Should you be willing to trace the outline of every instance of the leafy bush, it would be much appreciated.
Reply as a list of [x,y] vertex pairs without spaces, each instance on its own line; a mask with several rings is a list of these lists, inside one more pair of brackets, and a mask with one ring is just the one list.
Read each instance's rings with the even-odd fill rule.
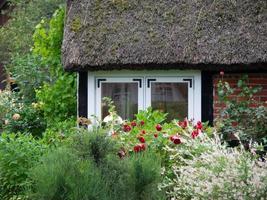
[[56,126],[55,123],[56,124],[60,121],[64,121],[69,118],[72,117],[76,116],[76,81],[74,77],[69,75],[63,75],[59,77],[58,78],[54,84],[45,84],[41,89],[37,91],[36,95],[38,100],[41,104],[42,105],[41,110],[43,110],[45,119],[47,122],[49,127]]
[[64,73],[63,68],[61,64],[61,46],[63,38],[63,33],[65,10],[64,8],[60,8],[55,12],[50,20],[43,20],[36,26],[36,30],[33,36],[34,42],[33,53],[41,57],[42,63],[45,65],[49,65],[49,69],[51,81],[44,84],[41,88],[36,91],[37,100],[42,103],[42,110],[44,111],[44,115],[49,127],[53,126],[60,121],[64,121],[69,118],[76,116],[76,76],[72,74]]
[[19,132],[30,133],[34,136],[41,136],[46,127],[46,122],[44,121],[43,114],[38,107],[34,106],[37,104],[30,105],[23,103],[23,99],[18,96],[17,94],[10,91],[4,91],[0,93],[0,109],[1,113],[0,118],[0,127],[6,131],[6,132],[15,133]]
[[100,131],[90,132],[83,130],[73,137],[72,142],[64,148],[60,148],[55,151],[52,151],[43,158],[41,163],[33,169],[31,178],[35,183],[33,188],[31,197],[34,199],[74,199],[105,199],[109,200],[118,199],[131,199],[135,200],[158,199],[162,196],[162,192],[157,191],[157,184],[161,181],[160,172],[161,163],[157,155],[152,152],[145,152],[122,159],[117,155],[118,149],[118,145],[109,137]]
[[88,131],[84,129],[79,129],[81,130],[77,134],[73,136],[71,146],[77,153],[82,159],[92,160],[96,165],[100,165],[105,159],[108,155],[116,154],[114,155],[116,155],[119,148],[115,141],[111,140],[106,136],[106,132],[103,130],[96,130],[92,132],[88,133]]
[[209,134],[212,130],[212,128],[208,127],[206,123],[189,121],[186,119],[183,121],[173,120],[169,123],[162,123],[166,118],[166,114],[158,111],[154,111],[150,108],[139,112],[136,116],[136,120],[132,121],[125,121],[121,124],[114,126],[112,137],[118,141],[124,148],[127,153],[138,152],[147,148],[152,149],[161,153],[161,152],[165,145],[178,145],[183,143],[184,141],[193,139],[205,132]]
[[[253,140],[262,143],[266,140],[267,130],[267,126],[266,122],[267,118],[267,108],[263,106],[258,102],[254,100],[254,95],[262,89],[259,87],[253,87],[249,86],[248,81],[248,76],[244,76],[242,79],[238,80],[237,84],[237,88],[231,88],[229,83],[220,81],[218,84],[218,94],[221,104],[226,106],[222,110],[217,122],[219,130],[222,134],[224,139],[229,141],[240,138],[241,141],[246,141]],[[232,98],[232,94],[236,94],[236,98]]]
[[118,199],[141,200],[149,200],[164,199],[165,194],[164,191],[158,191],[158,185],[162,179],[160,172],[161,172],[161,162],[159,156],[152,151],[146,151],[138,154],[132,155],[123,159],[114,156],[110,156],[107,158],[105,163],[101,166],[101,170],[106,183],[109,186],[107,192],[108,190],[109,200]]
[[[267,172],[267,164],[256,160],[247,153],[242,150],[234,149],[228,149],[212,139],[204,143],[209,146],[207,150],[202,151],[201,155],[191,156],[191,159],[185,159],[185,157],[180,155],[181,150],[176,151],[176,149],[168,148],[168,152],[170,153],[170,157],[173,161],[171,168],[175,178],[169,178],[160,186],[163,188],[169,188],[168,197],[171,199],[264,199],[267,194]],[[185,161],[182,166],[180,160]]]
[[12,134],[8,134],[2,133],[0,137],[0,199],[8,199],[15,198],[26,199],[27,196],[25,192],[28,187],[31,187],[31,182],[29,178],[29,169],[35,165],[38,161],[41,156],[46,150],[46,145],[42,144],[42,142],[34,139],[32,136],[28,135],[18,134],[19,135]]
[[[36,24],[43,18],[50,18],[55,10],[57,9],[59,5],[66,2],[63,0],[49,0],[45,1],[41,0],[32,0],[28,1],[20,0],[8,0],[13,8],[9,15],[11,18],[6,25],[0,28],[0,33],[1,49],[5,49],[5,51],[0,51],[0,58],[1,62],[5,64],[9,63],[10,59],[17,55],[21,55],[22,57],[30,52],[30,50],[33,44],[31,37],[34,31]],[[13,65],[9,65],[8,69],[13,75]]]
[[45,82],[50,80],[48,69],[48,67],[41,64],[41,60],[40,57],[29,53],[30,54],[24,55],[26,56],[17,55],[13,57],[11,62],[12,68],[12,76],[15,80],[16,85],[17,83],[17,88],[15,89],[19,89],[19,93],[23,96],[25,97],[24,102],[28,103],[35,102],[36,100],[35,93],[35,89],[40,88],[43,84]]
[[49,153],[42,159],[42,163],[32,170],[32,178],[35,183],[33,189],[34,195],[30,198],[41,200],[53,200],[55,199],[60,200],[64,200],[68,199],[72,200],[83,199],[104,199],[105,192],[101,191],[105,189],[105,186],[102,181],[100,174],[91,162],[84,161],[80,161],[78,156],[73,153],[70,149],[61,148]]

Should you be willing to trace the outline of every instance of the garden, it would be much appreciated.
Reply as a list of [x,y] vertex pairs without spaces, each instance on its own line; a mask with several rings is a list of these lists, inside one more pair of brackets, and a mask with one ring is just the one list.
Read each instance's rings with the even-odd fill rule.
[[[76,117],[77,109],[76,101],[77,79],[75,74],[64,72],[61,62],[61,48],[63,37],[65,6],[63,0],[51,0],[45,1],[37,0],[29,1],[26,5],[23,1],[13,0],[12,20],[0,30],[0,39],[9,51],[1,52],[0,56],[12,78],[12,84],[7,86],[5,90],[0,91],[0,199],[7,200],[118,200],[122,199],[133,200],[218,199],[267,199],[267,164],[266,160],[267,142],[267,108],[253,98],[260,91],[262,87],[250,86],[246,74],[237,82],[237,86],[233,87],[223,80],[224,72],[220,73],[221,79],[217,85],[218,97],[222,108],[213,125],[207,122],[195,121],[188,118],[167,120],[168,114],[150,108],[138,112],[133,120],[122,120],[118,115],[113,101],[107,97],[103,99],[108,109],[109,115],[102,120],[93,117],[89,119]],[[28,27],[23,26],[25,21],[30,22]],[[233,93],[240,98],[232,98]]]

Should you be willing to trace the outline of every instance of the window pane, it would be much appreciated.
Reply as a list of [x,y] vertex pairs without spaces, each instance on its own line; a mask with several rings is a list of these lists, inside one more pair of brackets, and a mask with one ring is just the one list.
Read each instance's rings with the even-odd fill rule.
[[[124,119],[130,119],[130,120],[134,119],[134,115],[137,114],[138,110],[138,83],[102,83],[101,97],[108,97],[112,99],[113,100],[116,107],[117,114]],[[102,113],[102,119],[108,115],[108,107],[104,104],[102,99],[102,109],[101,107]]]
[[186,83],[164,83],[152,82],[151,87],[151,104],[153,109],[155,109],[168,113],[167,120],[170,121],[173,119],[179,119],[181,120],[188,116],[188,84]]

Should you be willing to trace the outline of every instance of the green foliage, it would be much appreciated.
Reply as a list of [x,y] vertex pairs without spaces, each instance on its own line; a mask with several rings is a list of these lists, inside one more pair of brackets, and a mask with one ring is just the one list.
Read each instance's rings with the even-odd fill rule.
[[147,200],[164,199],[164,191],[158,191],[157,186],[161,181],[161,175],[160,177],[161,167],[161,162],[158,156],[154,152],[150,151],[146,151],[138,154],[127,157],[122,160],[117,157],[110,156],[102,166],[101,170],[105,179],[106,184],[109,186],[108,190],[109,198],[110,200],[117,199],[142,200]]
[[82,199],[86,200],[95,199],[105,199],[102,197],[106,194],[102,191],[106,187],[104,186],[99,172],[92,163],[86,161],[82,161],[69,149],[64,148],[60,148],[56,150],[51,152],[44,157],[39,165],[34,168],[31,174],[32,178],[35,183],[33,190],[34,194],[31,199],[46,200],[64,200],[68,199],[73,200]]
[[65,147],[62,147],[50,152],[43,158],[41,163],[33,169],[31,175],[32,179],[35,183],[32,190],[32,199],[43,199],[47,200],[51,199],[69,199],[73,200],[82,199],[101,199],[106,200],[122,199],[137,200],[162,199],[162,192],[157,191],[157,184],[161,181],[160,172],[161,162],[158,156],[152,152],[147,151],[133,156],[122,159],[117,156],[118,146],[115,141],[108,137],[101,131],[89,132],[85,130],[81,130],[73,137],[72,142]]
[[33,47],[33,53],[38,56],[42,57],[42,63],[43,63],[50,66],[49,71],[50,69],[51,74],[55,76],[61,75],[62,71],[63,72],[61,64],[61,46],[63,38],[64,20],[65,13],[65,9],[63,8],[59,8],[61,9],[56,10],[51,19],[47,20],[41,20],[41,22],[36,26],[35,31],[33,35],[34,46]]
[[31,182],[29,178],[29,169],[35,165],[38,161],[40,156],[46,151],[46,145],[42,144],[42,142],[34,139],[32,136],[28,135],[18,134],[19,135],[12,134],[8,134],[2,133],[0,137],[0,199],[8,199],[15,198],[26,199],[26,189],[31,186]]
[[60,121],[64,121],[71,117],[76,116],[76,76],[71,74],[64,73],[61,64],[61,46],[63,38],[64,16],[65,10],[61,8],[55,12],[52,18],[48,21],[42,20],[37,26],[33,37],[34,41],[34,46],[33,51],[35,55],[41,56],[42,63],[50,66],[49,68],[51,76],[52,82],[48,82],[44,84],[41,88],[36,91],[37,100],[42,103],[42,108],[44,115],[49,127]]
[[[5,26],[0,28],[0,33],[1,49],[5,49],[5,51],[0,51],[0,59],[2,63],[7,64],[13,56],[19,55],[23,56],[29,53],[33,43],[31,39],[33,33],[36,25],[42,18],[50,18],[55,10],[57,9],[59,5],[66,2],[63,0],[45,0],[47,1],[39,0],[30,0],[25,2],[24,0],[10,0],[13,8],[9,15],[11,18]],[[12,72],[13,66],[12,65],[8,66],[8,71]]]
[[77,133],[79,134],[74,135],[72,139],[72,147],[77,153],[81,158],[93,160],[95,164],[100,165],[106,157],[110,154],[116,154],[119,148],[118,147],[116,143],[106,136],[106,134],[104,130],[96,130],[88,134],[87,130],[82,129]]
[[139,111],[137,115],[136,113],[136,119],[139,121],[144,121],[146,125],[147,124],[151,124],[152,125],[159,124],[165,121],[166,119],[167,113],[164,113],[157,110],[152,110],[151,106],[150,108],[146,109],[148,110]]
[[[218,84],[218,94],[221,104],[226,106],[222,110],[220,116],[217,120],[219,127],[221,133],[226,140],[231,140],[231,135],[235,135],[238,139],[239,138],[243,141],[248,141],[251,139],[258,142],[262,142],[267,134],[267,127],[266,123],[267,117],[267,109],[258,102],[254,100],[254,95],[260,91],[262,87],[253,87],[249,86],[248,81],[248,76],[244,76],[242,79],[238,80],[237,88],[231,88],[229,83],[220,81]],[[236,98],[231,97],[232,94],[236,94]]]
[[33,56],[35,55],[28,53],[30,54],[22,55],[14,55],[11,62],[12,68],[12,77],[14,78],[21,95],[25,97],[24,102],[28,102],[27,103],[36,101],[35,94],[35,89],[40,87],[43,83],[43,82],[50,81],[50,79],[48,71],[48,67],[41,64],[41,58],[38,56]]
[[[46,124],[43,117],[41,112],[37,109],[33,108],[33,106],[24,104],[20,109],[15,112],[11,112],[14,113],[12,116],[10,112],[6,117],[8,121],[8,123],[3,126],[4,130],[11,133],[13,132],[16,133],[20,132],[29,133],[33,135],[33,136],[37,136],[40,137],[45,129],[46,128]],[[15,119],[15,115],[20,115],[19,119]]]
[[16,93],[13,93],[9,91],[4,91],[0,93],[0,109],[1,113],[0,118],[0,126],[5,132],[14,133],[22,132],[31,134],[34,136],[41,136],[46,127],[46,123],[44,120],[43,115],[39,108],[34,106],[36,104],[25,104],[23,99],[19,97]]
[[44,84],[44,85],[41,89],[36,91],[37,100],[42,104],[41,110],[42,109],[43,110],[45,119],[47,121],[48,125],[48,126],[52,126],[59,121],[64,121],[69,118],[76,116],[76,80],[74,76],[65,74],[66,75],[59,76],[55,83],[53,84]]

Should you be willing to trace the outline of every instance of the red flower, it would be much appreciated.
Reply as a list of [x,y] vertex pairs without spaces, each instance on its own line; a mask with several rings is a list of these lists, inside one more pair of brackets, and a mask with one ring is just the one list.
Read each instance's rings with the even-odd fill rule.
[[134,146],[134,152],[138,152],[141,151],[141,147],[139,145],[135,145],[137,146]]
[[188,126],[188,121],[185,119],[184,121],[178,122],[178,125],[184,129]]
[[202,123],[199,121],[198,120],[196,127],[198,129],[202,129],[203,127]]
[[146,123],[143,121],[144,120],[140,121],[140,125],[142,126]]
[[192,138],[195,139],[199,134],[199,129],[195,130],[191,133]]
[[162,130],[162,126],[159,124],[157,124],[155,128],[158,130],[156,131],[161,131]]
[[234,121],[233,123],[232,121],[232,126],[235,127],[238,125],[238,122]]
[[141,150],[145,150],[146,148],[145,144],[139,144],[141,148]]
[[180,136],[174,135],[170,137],[170,140],[175,144],[181,144],[182,142],[180,138],[178,137]]
[[146,149],[146,148],[145,144],[138,144],[134,146],[134,152],[139,152]]
[[145,141],[144,137],[140,137],[138,138],[141,143],[145,143]]
[[123,131],[126,132],[130,132],[131,131],[131,127],[129,125],[125,124],[123,126]]
[[132,122],[131,123],[132,128],[133,127],[137,126],[136,122],[134,121]]
[[141,131],[142,134],[146,134],[146,131],[144,130]]
[[173,140],[173,143],[176,144],[181,144],[182,143],[180,138],[176,136],[175,136]]
[[155,133],[154,136],[156,139],[158,136],[158,134]]

